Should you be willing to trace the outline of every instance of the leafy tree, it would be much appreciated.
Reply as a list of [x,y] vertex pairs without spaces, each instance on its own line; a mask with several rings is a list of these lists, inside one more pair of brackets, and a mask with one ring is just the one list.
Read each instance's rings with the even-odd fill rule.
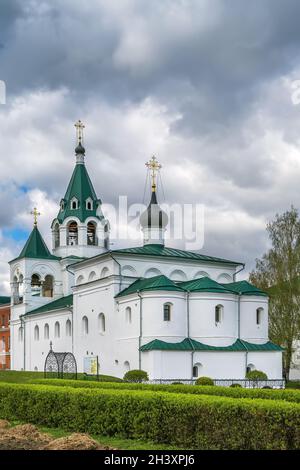
[[256,261],[256,268],[250,275],[250,281],[254,284],[268,292],[270,297],[269,314],[269,332],[271,340],[279,344],[285,348],[284,359],[284,367],[286,376],[288,379],[290,369],[293,350],[293,343],[299,337],[300,331],[300,221],[298,211],[292,206],[290,210],[280,215],[276,215],[274,221],[267,224],[267,230],[271,244],[271,248],[263,255],[262,259]]

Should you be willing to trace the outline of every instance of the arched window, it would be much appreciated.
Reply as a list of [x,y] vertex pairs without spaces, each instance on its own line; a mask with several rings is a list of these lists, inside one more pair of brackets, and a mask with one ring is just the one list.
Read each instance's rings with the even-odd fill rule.
[[126,372],[130,370],[130,363],[127,361],[124,362],[124,366],[125,372]]
[[96,228],[96,224],[92,222],[89,222],[87,225],[87,244],[89,245],[93,245],[93,246],[97,245]]
[[70,337],[72,333],[72,327],[70,319],[69,318],[66,322],[66,336]]
[[163,320],[166,321],[171,321],[171,312],[172,304],[170,303],[165,303],[163,307]]
[[90,199],[89,198],[86,202],[86,209],[89,210],[93,210],[93,201]]
[[19,288],[18,286],[19,294],[19,302],[21,303],[23,300],[24,287],[23,280],[23,276],[21,273],[19,276]]
[[54,247],[57,248],[59,247],[60,243],[60,234],[59,225],[57,222],[54,227]]
[[132,312],[130,307],[126,307],[125,312],[125,318],[126,322],[130,324],[132,320]]
[[104,333],[106,329],[105,315],[102,313],[101,312],[98,316],[98,327],[99,333]]
[[19,342],[22,342],[23,340],[23,327],[19,327],[18,332],[18,338]]
[[224,307],[221,305],[217,305],[215,308],[215,324],[217,325],[221,323],[222,322],[223,312]]
[[73,197],[75,198],[72,198],[70,205],[71,203],[71,209],[73,210],[77,210],[79,206],[77,198]]
[[55,338],[60,338],[60,324],[57,320],[57,322],[55,322],[54,334]]
[[252,371],[255,370],[255,365],[250,363],[250,364],[247,365],[246,371],[247,373]]
[[34,339],[35,341],[39,341],[39,328],[37,324],[34,329]]
[[88,319],[85,315],[82,319],[82,332],[84,336],[88,335]]
[[104,248],[108,250],[109,248],[109,226],[107,223],[104,227]]
[[34,371],[38,371],[38,367],[36,365],[34,368]]
[[194,363],[193,370],[193,377],[198,378],[200,374],[200,370],[202,369],[202,364],[198,363],[196,363],[195,365]]
[[49,324],[46,323],[44,326],[44,339],[49,339]]
[[78,244],[78,226],[76,222],[75,221],[71,221],[68,225],[67,238],[67,244],[72,246]]
[[37,274],[33,274],[31,278],[31,292],[32,296],[40,296],[41,292],[41,283],[40,276]]
[[256,311],[256,324],[259,325],[262,323],[264,309],[262,308],[258,308]]
[[14,276],[12,285],[13,297],[13,302],[14,304],[18,304],[19,302],[19,284],[17,276]]
[[47,274],[43,283],[43,290],[42,288],[43,293],[43,297],[53,297],[53,276]]

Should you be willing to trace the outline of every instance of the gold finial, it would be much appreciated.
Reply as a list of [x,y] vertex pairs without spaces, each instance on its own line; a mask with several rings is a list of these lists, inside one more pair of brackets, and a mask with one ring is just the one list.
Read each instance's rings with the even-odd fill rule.
[[42,215],[41,214],[40,211],[39,213],[36,207],[32,210],[34,211],[31,211],[31,215],[35,216],[34,217],[34,227],[37,227],[38,220],[38,216]]
[[155,156],[151,156],[153,157],[145,164],[147,168],[151,171],[151,177],[152,183],[151,188],[152,186],[152,192],[155,192],[156,190],[156,179],[158,171],[161,169],[162,165],[160,164],[159,163]]
[[82,143],[83,139],[83,130],[85,127],[81,121],[82,120],[78,120],[75,124],[76,131],[77,143],[80,144]]

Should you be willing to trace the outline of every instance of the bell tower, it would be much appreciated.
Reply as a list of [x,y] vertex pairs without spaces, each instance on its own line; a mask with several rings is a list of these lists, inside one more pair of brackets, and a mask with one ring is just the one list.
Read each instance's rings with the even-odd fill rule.
[[109,224],[103,215],[101,207],[102,203],[96,194],[85,165],[85,151],[83,139],[83,131],[85,127],[80,120],[75,123],[76,132],[75,167],[65,195],[61,200],[59,213],[52,223],[53,253],[57,256],[65,258],[74,256],[80,258],[91,257],[101,253],[109,249]]

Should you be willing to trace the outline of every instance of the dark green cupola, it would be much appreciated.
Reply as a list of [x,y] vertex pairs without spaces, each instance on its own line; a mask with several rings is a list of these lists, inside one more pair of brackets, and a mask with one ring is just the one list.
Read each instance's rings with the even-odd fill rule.
[[38,228],[36,222],[32,231],[27,241],[20,254],[16,259],[28,258],[39,259],[57,260],[58,258],[51,254]]
[[84,126],[82,124],[80,120],[75,125],[77,129],[77,135],[78,141],[75,150],[76,160],[76,164],[64,198],[60,201],[60,210],[57,217],[58,223],[63,223],[66,218],[71,217],[75,217],[83,223],[89,217],[96,217],[101,220],[103,216],[100,208],[101,204],[101,200],[97,198],[97,196],[90,178],[85,165],[85,149],[82,143],[82,130]]

